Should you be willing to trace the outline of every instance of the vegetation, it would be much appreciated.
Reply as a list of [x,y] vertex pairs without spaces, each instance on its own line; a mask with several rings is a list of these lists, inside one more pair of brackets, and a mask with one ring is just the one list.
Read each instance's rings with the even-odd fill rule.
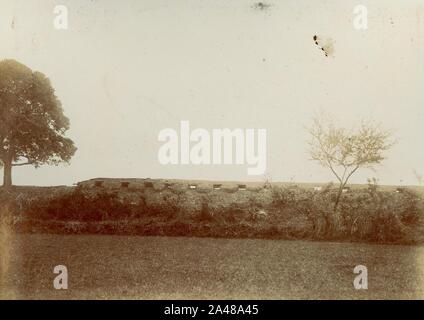
[[68,162],[76,151],[74,144],[69,138],[65,137],[65,133],[69,128],[69,120],[64,114],[60,101],[56,96],[49,79],[42,73],[33,71],[24,65],[14,60],[2,60],[0,64],[0,163],[4,170],[3,186],[9,189],[12,185],[12,167],[31,165],[37,167],[43,164],[57,164],[63,161]]
[[121,192],[105,189],[92,189],[76,188],[72,191],[56,193],[54,196],[17,201],[12,198],[8,201],[0,194],[3,203],[7,202],[18,222],[14,229],[23,232],[35,232],[81,234],[124,234],[213,237],[328,240],[373,242],[380,243],[412,243],[421,241],[423,208],[420,197],[407,189],[400,192],[379,189],[377,185],[371,184],[366,188],[352,190],[342,194],[342,200],[335,213],[333,209],[338,195],[338,189],[329,184],[319,192],[297,187],[274,187],[257,192],[250,192],[243,201],[226,203],[213,196],[218,193],[199,193],[193,192],[188,199],[186,193],[167,191],[151,193],[130,190]]
[[[423,299],[421,261],[424,254],[424,246],[395,246],[355,243],[337,243],[302,241],[275,241],[230,239],[110,236],[86,235],[66,236],[46,234],[18,234],[9,245],[13,248],[20,248],[11,255],[9,271],[4,278],[4,285],[0,291],[0,299],[197,299],[284,299]],[[72,276],[70,280],[71,290],[52,290],[53,267],[59,263],[67,266]],[[358,263],[369,267],[370,290],[354,290],[352,282],[355,276],[353,269]]]
[[338,180],[339,184],[338,190],[333,209],[334,213],[336,213],[343,190],[352,176],[358,169],[366,167],[371,168],[380,163],[385,159],[384,152],[390,149],[393,144],[390,140],[390,132],[382,130],[379,126],[369,122],[362,122],[360,126],[357,130],[347,130],[342,127],[337,127],[332,120],[317,117],[313,120],[313,124],[309,130],[311,137],[309,144],[311,158],[330,170]]

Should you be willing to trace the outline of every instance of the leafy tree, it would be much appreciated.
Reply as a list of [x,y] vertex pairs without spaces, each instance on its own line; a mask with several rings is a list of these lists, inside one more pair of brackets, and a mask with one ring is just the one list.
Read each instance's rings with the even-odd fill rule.
[[43,164],[57,164],[61,162],[69,162],[76,151],[73,141],[64,136],[69,127],[69,119],[64,115],[61,103],[56,96],[49,79],[42,73],[35,71],[14,60],[1,60],[0,65],[0,164],[4,169],[4,176],[3,187],[10,187],[12,183],[12,167],[31,165],[37,167]]
[[388,150],[393,146],[394,142],[389,141],[391,133],[383,130],[376,124],[369,122],[362,122],[358,129],[354,130],[348,130],[344,128],[335,126],[332,120],[321,117],[314,117],[312,126],[309,130],[312,139],[309,142],[311,159],[317,161],[324,167],[330,169],[337,179],[339,184],[336,200],[334,206],[334,212],[336,212],[343,190],[351,177],[358,169],[366,167],[371,168],[380,163],[385,159],[384,152]]

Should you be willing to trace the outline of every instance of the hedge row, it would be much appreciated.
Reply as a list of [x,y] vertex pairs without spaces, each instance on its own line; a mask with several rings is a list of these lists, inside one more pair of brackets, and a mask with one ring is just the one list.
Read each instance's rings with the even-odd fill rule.
[[78,187],[71,192],[58,193],[51,197],[17,201],[10,194],[6,195],[0,192],[0,200],[19,219],[16,228],[25,232],[36,230],[44,232],[161,235],[191,236],[272,238],[363,241],[383,243],[405,243],[413,241],[411,235],[422,226],[423,208],[422,201],[418,195],[407,190],[399,193],[380,190],[374,187],[353,190],[343,195],[339,206],[334,211],[334,204],[337,194],[336,190],[330,186],[318,192],[295,187],[274,187],[270,190],[272,202],[265,202],[253,193],[246,201],[224,205],[217,203],[207,194],[202,195],[200,208],[189,212],[181,204],[180,194],[166,193],[161,194],[160,201],[150,202],[145,193],[132,194],[131,201],[120,193],[105,190],[93,193]]

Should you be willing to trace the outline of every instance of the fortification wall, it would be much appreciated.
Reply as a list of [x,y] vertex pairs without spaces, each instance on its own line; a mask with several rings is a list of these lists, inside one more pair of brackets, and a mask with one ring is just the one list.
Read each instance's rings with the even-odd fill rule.
[[234,206],[238,206],[244,208],[248,207],[255,203],[257,207],[265,207],[271,203],[272,199],[272,194],[271,185],[262,183],[210,182],[175,180],[135,179],[105,179],[99,178],[78,183],[78,185],[84,192],[95,193],[102,191],[117,192],[121,199],[137,206],[143,200],[148,207],[159,208],[165,206],[173,206],[181,208],[184,213],[191,214],[195,214],[201,212],[203,203],[207,203],[209,208],[218,210],[225,207]]

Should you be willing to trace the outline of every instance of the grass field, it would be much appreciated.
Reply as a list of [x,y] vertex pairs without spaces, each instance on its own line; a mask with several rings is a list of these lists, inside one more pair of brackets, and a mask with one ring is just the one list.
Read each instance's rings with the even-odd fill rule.
[[[402,246],[297,241],[230,239],[153,237],[100,236],[21,234],[11,238],[8,247],[11,253],[8,261],[8,272],[3,275],[0,298],[49,299],[105,299],[118,298],[141,299],[292,299],[333,299],[337,298],[354,299],[383,299],[387,298],[414,299],[424,299],[424,246]],[[69,289],[60,291],[53,289],[54,265],[66,265],[69,272]],[[352,269],[359,264],[367,266],[369,275],[369,290],[355,290],[352,283],[355,276]]]

